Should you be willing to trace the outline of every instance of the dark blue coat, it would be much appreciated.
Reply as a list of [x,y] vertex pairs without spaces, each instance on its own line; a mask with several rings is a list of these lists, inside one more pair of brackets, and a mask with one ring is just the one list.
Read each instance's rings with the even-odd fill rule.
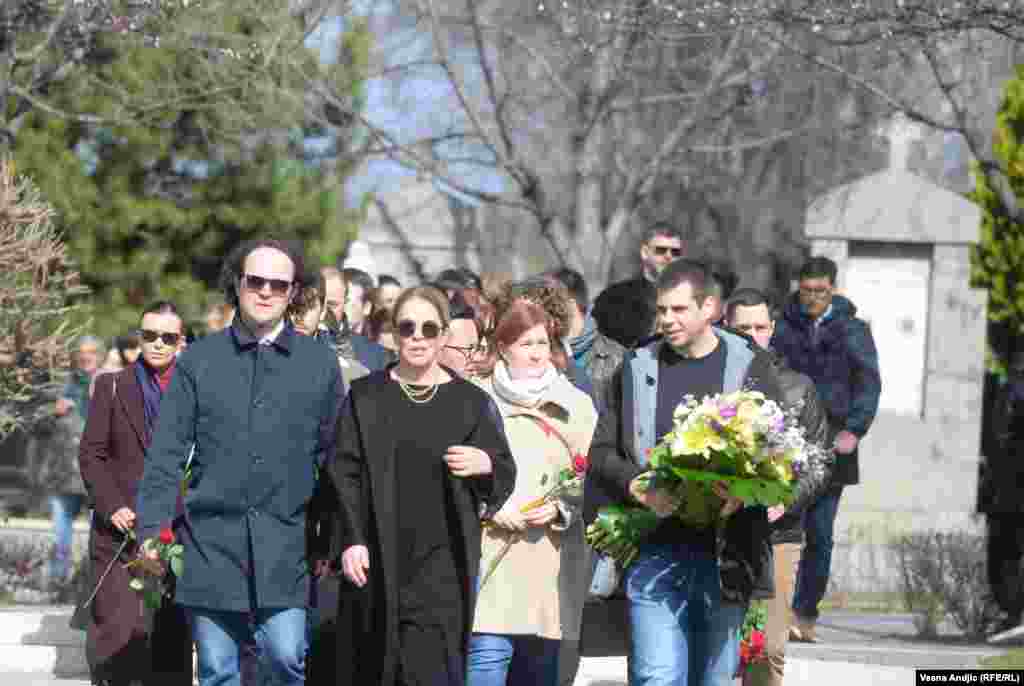
[[186,498],[187,523],[181,539],[185,547],[183,576],[177,582],[176,601],[182,604],[220,610],[247,611],[256,608],[301,607],[307,602],[308,586],[305,540],[306,509],[314,489],[314,468],[332,448],[336,419],[345,390],[337,361],[331,349],[286,327],[273,344],[261,345],[238,325],[201,339],[181,356],[164,399],[139,490],[139,519],[143,537],[151,536],[174,515],[175,499],[186,457],[194,441],[196,449]]
[[[881,387],[877,350],[869,326],[855,316],[857,308],[845,297],[833,296],[831,310],[816,330],[812,320],[804,314],[796,297],[789,302],[777,326],[771,345],[783,358],[790,368],[811,378],[828,417],[831,434],[830,439],[841,430],[847,430],[861,438],[867,433],[877,413]],[[833,478],[840,484],[854,484],[859,482],[859,467],[855,453],[847,456],[838,455]]]
[[393,361],[393,357],[388,349],[376,342],[364,336],[357,334],[352,334],[350,340],[356,359],[371,372],[383,370]]

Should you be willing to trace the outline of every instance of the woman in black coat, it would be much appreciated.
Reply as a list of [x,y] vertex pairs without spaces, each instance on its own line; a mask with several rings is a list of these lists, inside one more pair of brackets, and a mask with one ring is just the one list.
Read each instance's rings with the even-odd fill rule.
[[339,631],[336,683],[369,686],[456,686],[464,682],[479,564],[481,515],[488,516],[502,506],[514,487],[515,467],[494,406],[482,390],[440,366],[437,359],[448,338],[448,304],[442,293],[428,286],[407,290],[395,305],[394,326],[399,335],[399,363],[354,382],[338,426],[338,447],[329,471],[339,494],[341,563],[345,581],[339,604],[339,622],[350,623]]

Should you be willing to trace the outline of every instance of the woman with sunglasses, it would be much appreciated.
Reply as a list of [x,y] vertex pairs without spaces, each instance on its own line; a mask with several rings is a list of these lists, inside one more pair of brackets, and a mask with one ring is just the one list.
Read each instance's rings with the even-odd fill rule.
[[448,302],[443,293],[429,286],[405,290],[394,306],[394,325],[398,340],[399,362],[353,383],[339,422],[337,451],[328,471],[339,493],[341,566],[345,581],[339,604],[339,623],[338,683],[391,686],[463,684],[479,562],[481,518],[501,507],[515,484],[515,469],[495,408],[485,392],[439,364],[439,355],[449,336]]
[[483,535],[482,566],[489,575],[479,592],[469,657],[468,686],[558,686],[560,641],[578,641],[586,577],[585,554],[579,511],[583,496],[558,498],[536,505],[566,469],[583,470],[598,416],[591,400],[562,374],[568,362],[551,317],[542,305],[516,298],[498,310],[488,371],[481,383],[498,405],[516,464],[517,478],[515,490]]

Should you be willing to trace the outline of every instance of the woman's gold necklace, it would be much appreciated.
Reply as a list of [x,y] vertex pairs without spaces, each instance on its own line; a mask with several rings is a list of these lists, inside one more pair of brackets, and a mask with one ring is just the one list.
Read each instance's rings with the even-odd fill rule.
[[436,394],[439,385],[437,381],[430,385],[421,387],[404,382],[396,371],[394,375],[401,389],[410,401],[417,404],[425,404],[431,401]]

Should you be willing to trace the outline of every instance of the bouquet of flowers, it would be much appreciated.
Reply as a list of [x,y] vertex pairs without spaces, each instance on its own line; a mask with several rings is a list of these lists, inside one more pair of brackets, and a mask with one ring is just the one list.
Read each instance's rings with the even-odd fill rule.
[[739,669],[740,675],[752,665],[765,659],[764,651],[765,641],[764,629],[767,617],[767,611],[763,604],[753,602],[748,609],[744,622],[740,630],[740,662]]
[[[716,491],[716,484],[724,485],[730,496],[741,499],[745,505],[773,506],[792,503],[794,481],[806,464],[810,450],[817,449],[807,442],[798,421],[798,408],[786,414],[778,404],[757,391],[744,390],[698,399],[687,395],[674,411],[674,428],[647,454],[650,470],[640,477],[645,487],[667,488],[679,498],[681,503],[673,516],[696,528],[714,528],[720,525],[723,499]],[[642,538],[658,525],[658,517],[647,508],[617,505],[603,508],[587,532],[587,542],[598,551],[611,557],[624,567],[631,563]]]
[[170,527],[164,527],[156,538],[146,539],[140,546],[139,557],[128,563],[126,567],[140,572],[129,582],[130,588],[142,594],[147,608],[156,611],[161,605],[164,598],[169,596],[171,589],[167,571],[180,578],[183,570],[183,546],[177,542],[174,533]]
[[[525,513],[552,501],[565,497],[582,498],[584,479],[588,466],[587,457],[581,454],[577,454],[573,456],[571,467],[560,470],[555,477],[554,482],[542,496],[527,503],[520,508],[520,513]],[[486,584],[517,538],[511,535],[488,565],[485,572],[481,577],[480,590]],[[549,475],[545,475],[541,481],[541,486],[547,485]],[[483,522],[483,528],[489,528],[494,525],[492,521]]]

